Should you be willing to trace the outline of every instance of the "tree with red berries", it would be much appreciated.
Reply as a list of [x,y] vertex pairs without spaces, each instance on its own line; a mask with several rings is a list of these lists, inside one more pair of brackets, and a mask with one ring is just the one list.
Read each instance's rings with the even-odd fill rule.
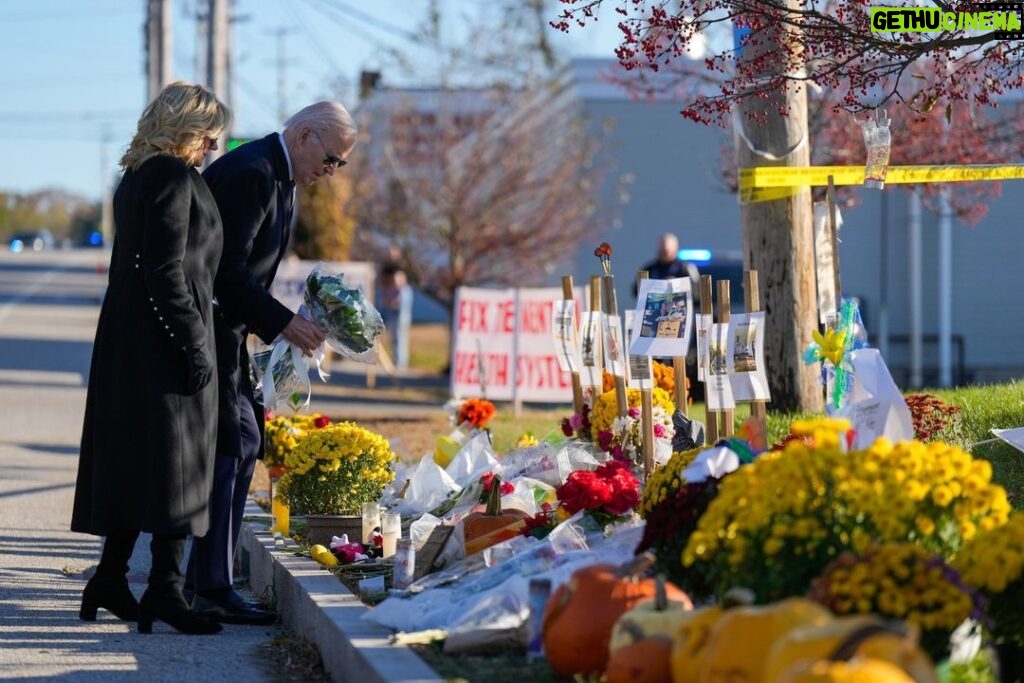
[[[808,88],[828,92],[831,111],[861,113],[888,106],[896,121],[908,114],[926,115],[937,108],[944,116],[927,117],[936,128],[964,118],[982,116],[973,105],[993,106],[1001,94],[1024,86],[1024,43],[989,32],[947,31],[932,33],[871,32],[869,1],[861,0],[562,0],[564,7],[552,25],[564,31],[595,21],[602,4],[615,7],[623,40],[615,53],[627,73],[620,80],[635,92],[648,95],[670,94],[686,102],[681,115],[697,122],[725,124],[734,119],[737,134],[736,165],[740,168],[759,166],[807,166],[810,161],[810,133],[808,127]],[[767,366],[774,404],[781,409],[822,410],[822,399],[815,368],[803,365],[800,357],[816,324],[813,243],[811,237],[811,193],[804,191],[783,199],[743,205],[741,216],[746,266],[759,272],[764,309],[769,313],[766,334]],[[934,7],[951,12],[970,9],[967,2],[935,0]],[[916,7],[918,3],[908,0],[885,3],[889,6]],[[850,117],[833,117],[841,126],[852,127]],[[942,161],[980,160],[972,155]],[[728,43],[725,49],[713,49],[716,42]],[[932,150],[941,153],[932,138]],[[894,153],[892,163],[903,161]]]

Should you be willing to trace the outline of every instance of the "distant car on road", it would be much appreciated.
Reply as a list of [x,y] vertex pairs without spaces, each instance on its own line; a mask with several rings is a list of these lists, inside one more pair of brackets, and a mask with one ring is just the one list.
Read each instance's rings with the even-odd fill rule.
[[10,238],[9,245],[10,250],[15,253],[23,251],[40,251],[53,248],[55,243],[53,236],[49,231],[44,229],[36,231],[17,233]]

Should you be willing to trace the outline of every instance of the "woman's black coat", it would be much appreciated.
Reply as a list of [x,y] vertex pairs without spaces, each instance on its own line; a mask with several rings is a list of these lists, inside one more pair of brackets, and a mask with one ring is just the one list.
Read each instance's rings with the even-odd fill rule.
[[92,357],[71,529],[106,536],[112,531],[137,529],[157,533],[205,534],[209,525],[208,510],[217,432],[218,385],[215,379],[194,395],[186,395],[187,363],[184,347],[203,346],[211,361],[216,357],[213,328],[213,282],[223,243],[221,220],[214,200],[200,173],[175,157],[160,154],[145,161],[136,171],[127,170],[114,196],[115,236],[109,274],[109,285],[101,309]]

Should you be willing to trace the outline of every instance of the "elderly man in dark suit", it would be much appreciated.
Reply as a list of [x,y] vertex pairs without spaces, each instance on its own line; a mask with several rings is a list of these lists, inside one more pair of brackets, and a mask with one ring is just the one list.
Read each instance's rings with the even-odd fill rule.
[[210,532],[194,541],[185,588],[194,591],[193,610],[223,623],[264,624],[274,621],[274,615],[257,604],[244,601],[233,589],[233,565],[243,511],[256,460],[263,455],[263,407],[255,401],[250,380],[246,336],[252,332],[269,344],[280,335],[309,355],[326,339],[323,331],[314,323],[288,309],[269,293],[277,268],[288,247],[295,200],[295,184],[310,186],[344,165],[356,142],[356,128],[346,108],[336,102],[318,102],[299,111],[286,122],[284,130],[245,144],[219,158],[202,174],[217,201],[224,227],[224,246],[215,284],[216,300],[215,325],[220,394],[218,440],[210,508]]

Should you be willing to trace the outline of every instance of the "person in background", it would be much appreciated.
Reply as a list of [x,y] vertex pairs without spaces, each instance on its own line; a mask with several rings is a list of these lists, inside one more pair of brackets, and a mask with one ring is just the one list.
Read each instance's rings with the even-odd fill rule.
[[[214,278],[222,247],[221,217],[207,185],[197,170],[229,122],[229,111],[205,87],[178,82],[167,85],[144,110],[133,138],[120,162],[125,172],[113,198],[115,232],[107,288],[101,308],[92,355],[71,527],[75,531],[106,536],[97,570],[84,589],[79,618],[92,622],[100,607],[127,621],[138,621],[139,633],[149,633],[158,619],[187,634],[213,634],[223,627],[194,614],[181,593],[181,568],[187,536],[207,533],[217,427],[217,393],[213,320]],[[145,593],[138,603],[126,583],[128,563],[141,530],[152,534],[152,564]]]
[[[656,258],[642,265],[640,269],[648,271],[648,278],[661,280],[685,277],[690,277],[694,301],[696,302],[699,289],[699,274],[696,267],[691,263],[682,260],[678,258],[679,246],[678,238],[673,233],[664,233],[659,239]],[[637,293],[637,286],[634,282],[634,297]]]
[[316,324],[287,308],[269,293],[279,264],[288,247],[294,213],[296,183],[308,187],[340,169],[355,146],[357,130],[351,117],[341,103],[322,101],[302,109],[285,122],[284,130],[245,144],[217,159],[203,174],[215,198],[223,221],[224,247],[216,277],[214,323],[216,331],[220,397],[218,435],[210,509],[210,532],[193,543],[186,579],[186,590],[194,594],[192,609],[221,623],[266,624],[274,621],[275,615],[258,604],[245,601],[234,589],[233,565],[245,506],[256,460],[263,455],[264,410],[252,394],[246,338],[251,332],[270,345],[280,336],[309,355],[326,340],[324,332]]
[[380,295],[378,308],[390,339],[393,360],[397,368],[404,369],[408,367],[409,353],[409,330],[411,323],[411,314],[413,293],[405,272],[400,266],[396,251],[392,249],[391,258],[382,266],[379,281]]

